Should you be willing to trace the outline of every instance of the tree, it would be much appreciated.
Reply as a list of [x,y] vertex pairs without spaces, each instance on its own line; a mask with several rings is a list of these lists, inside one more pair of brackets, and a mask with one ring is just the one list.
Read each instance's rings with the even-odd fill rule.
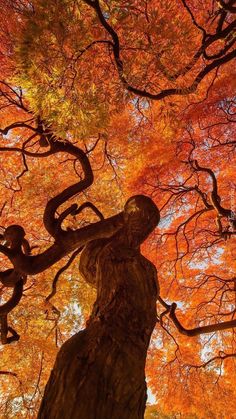
[[[144,367],[150,336],[156,323],[146,368],[151,388],[164,415],[180,413],[194,417],[213,417],[218,412],[224,412],[225,404],[205,396],[202,404],[204,384],[216,391],[211,382],[221,380],[229,417],[233,411],[234,390],[232,373],[235,357],[235,204],[232,159],[235,150],[234,129],[234,99],[232,95],[235,49],[235,1],[206,2],[204,9],[199,1],[150,2],[100,1],[9,1],[2,3],[4,18],[1,24],[2,50],[1,115],[2,188],[1,192],[2,242],[2,270],[0,277],[4,299],[0,308],[2,344],[11,344],[4,352],[1,377],[18,380],[18,392],[24,395],[19,403],[19,394],[5,404],[5,416],[24,417],[34,415],[33,399],[39,404],[42,383],[47,379],[46,370],[62,341],[73,335],[60,350],[42,402],[39,417],[100,417],[143,418],[146,399]],[[89,291],[85,281],[99,290],[86,330],[78,332],[78,316],[86,315],[94,297],[86,296]],[[161,224],[141,249],[159,269],[160,293],[155,268],[140,254],[139,246],[157,224],[159,217],[155,202],[161,211]],[[29,345],[40,351],[40,357],[31,364],[31,373],[27,372],[24,363],[30,355]],[[12,371],[10,359],[19,360],[19,348],[25,355],[18,372]],[[68,300],[75,304],[72,319],[68,319]],[[81,204],[69,203],[78,195],[86,197]],[[73,263],[80,252],[80,274]],[[51,336],[55,332],[55,346],[44,337]],[[38,342],[32,340],[36,328],[39,334]],[[154,371],[162,376],[162,386]],[[167,401],[173,393],[172,402],[170,407]]]

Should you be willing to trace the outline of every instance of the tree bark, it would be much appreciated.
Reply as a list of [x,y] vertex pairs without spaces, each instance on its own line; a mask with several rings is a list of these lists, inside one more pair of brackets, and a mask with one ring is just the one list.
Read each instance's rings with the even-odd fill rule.
[[156,270],[153,264],[141,255],[140,251],[129,247],[118,237],[111,239],[97,240],[87,245],[81,256],[80,271],[90,284],[97,287],[97,299],[94,305],[92,313],[85,330],[79,332],[62,345],[47,385],[39,413],[38,419],[142,419],[144,415],[146,400],[145,364],[147,351],[151,335],[156,322],[156,301],[159,290],[156,278]]

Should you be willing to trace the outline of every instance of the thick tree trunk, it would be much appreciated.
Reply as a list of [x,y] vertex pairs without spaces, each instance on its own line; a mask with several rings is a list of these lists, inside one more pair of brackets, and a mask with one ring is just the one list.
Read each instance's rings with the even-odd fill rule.
[[156,279],[156,272],[154,266],[137,251],[124,246],[118,239],[109,242],[101,240],[94,242],[87,246],[81,258],[80,269],[89,282],[97,286],[97,298],[86,329],[76,334],[63,345],[57,357],[56,362],[47,385],[38,418],[43,419],[143,419],[146,401],[145,362],[147,350],[152,332],[156,322],[156,301],[158,290]]

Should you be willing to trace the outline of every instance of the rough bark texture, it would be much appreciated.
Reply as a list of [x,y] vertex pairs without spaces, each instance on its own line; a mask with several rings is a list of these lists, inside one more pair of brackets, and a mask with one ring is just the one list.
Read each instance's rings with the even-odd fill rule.
[[145,258],[141,254],[139,250],[129,247],[120,233],[111,240],[99,240],[89,243],[81,256],[80,269],[82,273],[91,284],[97,287],[97,298],[86,329],[76,334],[63,345],[57,357],[56,362],[47,385],[38,418],[44,419],[142,419],[144,415],[146,400],[145,363],[147,350],[152,332],[156,322],[156,301],[159,290],[157,284],[155,267]]

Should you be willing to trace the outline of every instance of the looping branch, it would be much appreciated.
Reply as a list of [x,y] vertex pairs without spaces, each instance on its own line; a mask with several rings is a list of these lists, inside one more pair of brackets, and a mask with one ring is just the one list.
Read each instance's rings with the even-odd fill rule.
[[[83,179],[65,189],[53,198],[49,200],[46,206],[43,219],[45,227],[49,233],[55,240],[54,244],[41,254],[35,255],[31,255],[31,246],[25,238],[25,230],[19,225],[14,225],[8,226],[0,237],[3,244],[0,244],[0,252],[7,256],[13,265],[13,268],[0,273],[0,280],[5,287],[13,287],[13,293],[11,298],[4,304],[0,307],[1,339],[2,345],[19,339],[19,336],[12,327],[8,326],[7,317],[9,313],[19,302],[23,293],[23,286],[26,280],[28,274],[35,274],[42,272],[65,256],[75,250],[68,262],[64,267],[60,269],[54,279],[52,292],[46,299],[48,302],[56,292],[56,284],[61,273],[66,270],[75,257],[82,249],[84,245],[93,240],[100,238],[106,238],[111,236],[119,230],[123,225],[123,213],[118,214],[105,220],[101,212],[90,202],[86,202],[81,205],[73,204],[59,215],[56,215],[60,206],[64,204],[70,199],[90,186],[93,181],[93,174],[88,157],[84,151],[70,143],[56,138],[39,118],[36,121],[35,135],[40,136],[39,145],[42,147],[48,147],[49,149],[42,153],[37,153],[29,151],[25,146],[25,142],[22,148],[10,147],[2,147],[0,150],[7,151],[16,151],[22,153],[23,156],[36,157],[41,157],[50,156],[58,152],[67,153],[75,157],[80,162],[84,175]],[[78,229],[66,231],[62,229],[62,222],[69,214],[73,215],[77,215],[82,212],[85,208],[90,208],[98,217],[100,221]],[[14,129],[15,125],[6,129]],[[7,335],[11,332],[11,336]]]
[[49,200],[46,206],[44,214],[44,224],[46,228],[50,235],[57,239],[63,231],[60,226],[62,222],[68,214],[75,210],[75,206],[72,206],[66,210],[61,214],[61,219],[56,218],[55,214],[58,208],[67,201],[74,196],[88,188],[93,182],[93,173],[87,156],[82,150],[68,142],[64,142],[49,138],[51,154],[62,152],[67,153],[76,157],[79,161],[82,167],[84,174],[84,179],[67,188],[62,192],[55,197]]
[[77,215],[81,212],[82,212],[83,209],[88,208],[92,209],[93,212],[97,215],[100,220],[104,220],[104,216],[103,215],[97,208],[93,203],[89,202],[86,202],[84,203],[77,209],[73,212],[73,215]]
[[57,231],[62,231],[62,230],[61,226],[63,222],[68,215],[72,215],[75,216],[81,213],[85,208],[89,208],[93,210],[93,212],[97,215],[100,220],[104,220],[104,218],[103,214],[99,211],[95,205],[90,202],[84,202],[78,209],[78,205],[77,204],[73,204],[61,213],[57,219],[57,223],[58,223],[57,227]]
[[[85,152],[81,149],[67,141],[61,139],[57,139],[39,117],[36,122],[37,132],[43,142],[43,147],[48,146],[49,150],[43,153],[34,153],[23,149],[16,149],[25,155],[35,157],[50,156],[57,153],[66,153],[72,155],[80,162],[84,175],[83,179],[65,189],[60,193],[49,200],[46,206],[43,219],[45,227],[51,236],[55,238],[55,243],[45,251],[40,254],[32,256],[25,251],[24,247],[27,246],[24,237],[24,230],[19,225],[19,238],[17,243],[14,238],[14,246],[0,245],[0,251],[8,257],[14,266],[14,269],[22,275],[35,274],[42,272],[65,256],[69,254],[74,250],[80,248],[92,240],[99,238],[106,238],[112,235],[123,226],[123,217],[122,213],[116,215],[105,220],[102,214],[92,203],[88,202],[84,203],[78,209],[77,204],[73,204],[58,216],[56,214],[59,207],[67,202],[68,200],[87,189],[93,182],[93,172],[88,158]],[[70,214],[77,215],[85,208],[91,208],[95,213],[99,217],[100,221],[75,230],[64,231],[61,226],[64,219]],[[14,148],[2,148],[6,151],[17,150]],[[13,226],[6,228],[6,232],[12,230]]]
[[[7,256],[13,265],[13,269],[8,269],[4,272],[0,272],[0,280],[4,286],[13,288],[13,293],[10,299],[4,304],[0,308],[1,343],[4,344],[10,343],[19,339],[19,335],[12,327],[8,325],[8,315],[17,305],[20,301],[23,294],[23,286],[26,281],[26,274],[36,274],[43,271],[58,261],[63,257],[75,250],[68,262],[64,267],[59,270],[53,282],[53,288],[52,293],[48,296],[47,301],[56,293],[56,285],[59,277],[67,268],[76,256],[89,241],[102,237],[109,237],[123,226],[123,217],[122,213],[105,220],[101,212],[91,202],[86,202],[80,206],[74,204],[62,212],[57,217],[58,208],[74,196],[83,191],[91,185],[93,181],[93,173],[86,153],[77,147],[66,141],[60,139],[56,139],[49,129],[40,118],[37,118],[36,127],[26,125],[25,123],[13,124],[1,132],[5,134],[16,128],[28,128],[34,132],[33,137],[40,136],[39,143],[40,147],[49,149],[42,153],[31,152],[26,146],[29,140],[24,141],[22,148],[14,147],[1,147],[0,150],[7,152],[20,152],[23,157],[47,157],[57,153],[67,153],[73,156],[80,162],[84,175],[83,179],[71,186],[65,189],[55,197],[49,200],[46,206],[44,214],[44,224],[49,234],[55,238],[55,243],[48,249],[44,252],[34,256],[30,256],[31,248],[28,242],[25,238],[25,230],[19,225],[12,225],[7,227],[0,238],[3,244],[0,244],[0,252]],[[100,221],[74,231],[64,231],[61,226],[63,221],[69,214],[77,215],[86,208],[91,208],[98,217]]]

